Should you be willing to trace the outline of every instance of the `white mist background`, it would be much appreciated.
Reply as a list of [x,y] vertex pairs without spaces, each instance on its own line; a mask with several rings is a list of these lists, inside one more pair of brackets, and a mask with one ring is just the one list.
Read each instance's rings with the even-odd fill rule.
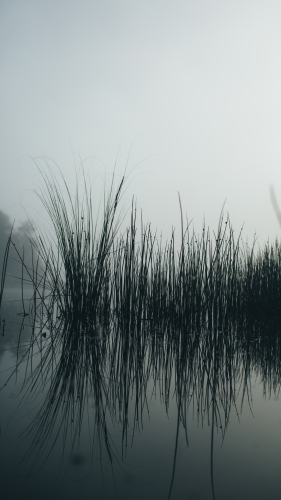
[[102,195],[102,177],[105,171],[109,178],[115,164],[120,180],[127,161],[129,172],[133,169],[123,201],[128,210],[133,194],[144,219],[167,238],[173,226],[180,232],[179,191],[184,213],[200,233],[204,216],[207,225],[216,230],[220,213],[224,202],[237,235],[244,223],[243,238],[252,241],[255,232],[261,247],[268,239],[273,242],[281,233],[270,199],[269,188],[272,184],[281,206],[281,2],[272,0],[174,0],[168,3],[161,0],[102,0],[47,0],[1,0],[0,5],[0,209],[19,222],[25,219],[24,206],[35,219],[42,209],[32,190],[42,184],[31,157],[46,156],[58,164],[71,188],[75,185],[74,164],[80,165],[80,157],[94,182],[96,200]]

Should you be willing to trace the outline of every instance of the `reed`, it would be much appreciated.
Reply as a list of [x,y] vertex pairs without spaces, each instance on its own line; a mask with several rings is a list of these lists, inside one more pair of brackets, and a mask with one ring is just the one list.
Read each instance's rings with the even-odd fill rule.
[[65,180],[61,174],[64,194],[58,180],[49,168],[47,173],[40,169],[45,189],[37,193],[50,218],[56,239],[40,235],[31,241],[43,264],[40,281],[44,280],[45,285],[52,295],[52,305],[56,304],[56,309],[62,317],[73,325],[78,324],[80,320],[87,321],[95,321],[98,307],[104,294],[104,290],[108,279],[108,261],[115,237],[120,224],[120,218],[116,218],[116,212],[125,178],[123,177],[115,193],[114,191],[114,176],[104,207],[101,229],[98,229],[98,216],[94,218],[92,203],[92,195],[83,170],[82,175],[84,194],[82,202],[79,200],[78,183],[76,193],[72,196]]
[[[21,262],[34,289],[33,302],[33,318],[52,329],[59,322],[68,322],[76,332],[83,331],[85,324],[91,324],[94,330],[101,323],[109,325],[117,322],[129,338],[134,339],[135,332],[144,329],[151,334],[159,329],[172,337],[177,330],[195,331],[216,327],[223,330],[231,320],[249,321],[262,315],[278,321],[280,315],[281,293],[281,250],[278,242],[273,246],[268,245],[257,251],[242,244],[240,231],[236,239],[229,218],[221,214],[217,232],[213,234],[204,224],[201,235],[196,235],[187,223],[185,228],[181,214],[181,245],[176,249],[174,229],[169,240],[165,243],[152,231],[151,226],[138,219],[136,204],[132,202],[130,225],[124,233],[120,234],[121,215],[117,213],[125,182],[125,175],[114,192],[114,175],[108,195],[104,200],[104,207],[99,227],[98,214],[94,214],[91,190],[88,185],[84,172],[82,172],[83,194],[79,199],[78,179],[75,195],[72,195],[62,174],[57,178],[52,170],[39,168],[43,182],[43,188],[38,195],[48,215],[53,228],[54,237],[35,232],[36,236],[30,238],[35,253],[39,256],[32,269]],[[4,283],[2,274],[1,294]]]
[[[18,251],[24,271],[34,291],[29,310],[32,332],[30,344],[22,359],[18,360],[15,372],[22,360],[27,361],[26,378],[22,389],[26,398],[34,399],[44,393],[38,412],[26,432],[31,442],[26,454],[35,467],[60,437],[65,445],[69,431],[73,436],[72,450],[78,445],[82,426],[89,414],[89,397],[94,402],[92,447],[97,444],[101,455],[104,448],[112,463],[115,452],[114,442],[109,431],[109,419],[122,428],[121,456],[125,457],[129,431],[141,431],[142,416],[147,403],[148,382],[153,380],[153,390],[168,409],[173,383],[178,411],[178,427],[182,423],[187,437],[187,412],[192,410],[198,421],[207,421],[224,436],[229,422],[231,409],[237,405],[236,386],[240,384],[243,402],[246,397],[250,401],[250,375],[253,370],[260,374],[266,391],[278,392],[281,383],[280,350],[281,250],[278,242],[258,250],[243,245],[240,232],[236,239],[229,218],[221,214],[217,232],[213,233],[204,225],[200,236],[184,225],[181,213],[181,243],[177,249],[174,230],[166,243],[152,231],[151,226],[138,219],[136,204],[132,202],[130,223],[124,234],[120,232],[121,217],[118,210],[126,180],[124,176],[114,191],[114,177],[108,195],[105,199],[100,226],[93,210],[92,193],[83,174],[84,197],[79,199],[78,180],[76,193],[72,195],[63,176],[58,179],[50,169],[46,171],[40,170],[44,188],[38,195],[49,216],[53,229],[54,237],[37,232],[30,240],[34,253],[33,266],[28,266]],[[129,422],[129,406],[133,406],[133,423]],[[168,497],[172,492],[174,468]],[[174,466],[177,452],[175,447]]]
[[14,224],[13,223],[10,233],[6,246],[4,254],[2,268],[0,286],[0,309],[1,311],[1,306],[4,290],[6,275],[8,260],[9,256],[9,252],[10,248],[11,240],[13,229]]

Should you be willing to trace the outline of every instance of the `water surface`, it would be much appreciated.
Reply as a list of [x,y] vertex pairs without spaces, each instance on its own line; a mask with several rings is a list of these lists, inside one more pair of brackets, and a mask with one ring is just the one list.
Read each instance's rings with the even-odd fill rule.
[[[0,465],[2,489],[13,499],[92,499],[155,499],[194,500],[279,499],[281,487],[280,465],[281,447],[281,426],[279,337],[273,326],[256,327],[247,333],[242,325],[227,332],[185,332],[189,337],[188,343],[172,341],[165,332],[158,331],[142,333],[133,343],[117,328],[110,333],[105,331],[85,332],[88,337],[83,346],[70,345],[68,350],[58,344],[51,360],[51,350],[45,364],[41,362],[50,344],[50,331],[33,325],[29,312],[24,315],[20,291],[6,290],[1,313],[1,417]],[[35,338],[30,352],[13,373],[15,367],[29,347],[31,338]],[[83,359],[82,348],[91,353]]]

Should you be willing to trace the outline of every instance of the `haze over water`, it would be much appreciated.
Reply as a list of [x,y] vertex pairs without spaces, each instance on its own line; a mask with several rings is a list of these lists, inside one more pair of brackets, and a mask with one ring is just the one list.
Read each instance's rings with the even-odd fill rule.
[[[266,247],[257,258],[251,252],[254,233],[261,248],[268,239],[272,244],[281,231],[268,191],[272,185],[281,207],[280,141],[281,35],[281,3],[273,0],[163,1],[55,1],[17,0],[0,3],[0,139],[0,274],[12,223],[15,219],[3,297],[3,274],[0,284],[0,472],[2,493],[11,500],[54,500],[82,498],[146,500],[280,500],[280,381],[281,250],[279,245]],[[124,194],[118,204],[124,217],[115,239],[101,217],[114,171],[114,194],[125,172]],[[76,211],[68,226],[63,210],[57,220],[57,238],[39,196],[42,188],[52,208],[63,207],[68,186]],[[47,235],[47,240],[38,240],[40,259],[25,230],[32,236]],[[42,175],[59,175],[59,168],[64,178],[44,186]],[[248,254],[241,242],[241,254],[236,244],[243,223],[242,241],[249,240]],[[99,229],[105,237],[95,238],[93,230],[100,209]],[[81,210],[92,187],[91,211]],[[55,188],[60,184],[63,202],[56,205]],[[181,240],[184,229],[189,222],[191,239]],[[215,237],[222,208],[225,214],[219,225],[220,237]],[[36,233],[27,221],[28,214],[34,220]]]

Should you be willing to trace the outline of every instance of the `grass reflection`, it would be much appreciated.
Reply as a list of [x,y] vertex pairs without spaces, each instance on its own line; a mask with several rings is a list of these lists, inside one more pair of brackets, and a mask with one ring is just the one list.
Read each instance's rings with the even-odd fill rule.
[[[188,418],[191,413],[202,426],[211,426],[211,475],[213,498],[215,494],[213,467],[214,430],[219,431],[223,442],[233,407],[238,417],[245,400],[251,407],[251,376],[254,372],[262,378],[265,393],[278,392],[280,388],[280,330],[279,326],[281,297],[280,263],[281,253],[279,243],[256,252],[243,246],[240,236],[236,240],[229,219],[221,215],[216,236],[204,227],[201,236],[197,236],[181,223],[181,246],[176,249],[174,232],[165,244],[153,234],[150,225],[141,225],[141,233],[138,237],[136,206],[132,204],[130,225],[125,234],[119,236],[120,217],[115,221],[125,179],[121,181],[115,192],[112,184],[104,208],[100,231],[93,217],[91,192],[84,177],[84,197],[82,205],[78,198],[78,188],[74,201],[63,178],[68,206],[54,173],[41,171],[46,189],[39,195],[54,226],[55,242],[39,235],[30,239],[34,252],[33,267],[28,266],[18,251],[26,278],[21,280],[22,290],[27,282],[33,291],[28,311],[23,307],[23,322],[19,334],[19,347],[24,322],[28,316],[31,331],[30,344],[26,350],[19,349],[15,372],[22,363],[25,367],[25,377],[20,390],[23,401],[37,402],[39,408],[25,432],[30,444],[22,463],[29,463],[32,472],[41,466],[59,438],[65,450],[69,441],[72,452],[78,449],[83,426],[87,425],[93,450],[97,450],[101,459],[106,454],[114,468],[115,460],[125,459],[129,438],[133,443],[136,430],[142,432],[144,413],[148,411],[151,397],[156,397],[167,413],[172,397],[177,401],[177,424],[171,482],[168,494],[170,499],[176,470],[179,429],[183,428],[188,446]],[[117,451],[112,434],[112,424],[121,430],[121,453]],[[7,246],[2,276],[1,293],[2,298],[8,250]],[[241,395],[241,409],[236,405]]]

